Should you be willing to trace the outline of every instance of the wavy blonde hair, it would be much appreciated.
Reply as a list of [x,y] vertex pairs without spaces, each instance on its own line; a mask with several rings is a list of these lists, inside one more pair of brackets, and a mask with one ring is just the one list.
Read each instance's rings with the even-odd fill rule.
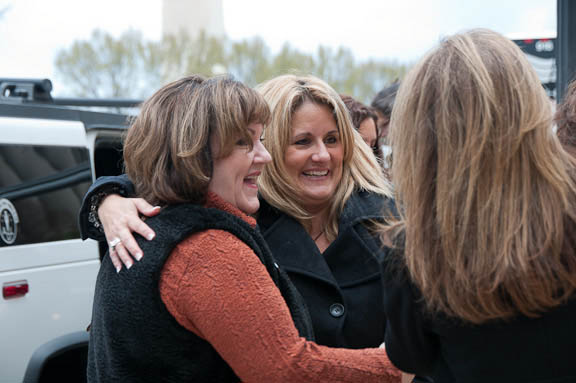
[[292,120],[295,112],[303,103],[308,102],[326,106],[331,109],[339,131],[344,153],[342,179],[336,191],[328,213],[327,237],[331,242],[338,234],[338,220],[345,203],[355,190],[365,190],[390,197],[391,191],[382,174],[378,163],[370,149],[354,129],[347,109],[337,92],[321,79],[311,76],[282,75],[262,84],[256,88],[267,101],[272,113],[271,122],[265,133],[264,145],[272,157],[272,161],[264,170],[259,178],[259,188],[264,199],[273,206],[298,220],[307,226],[311,216],[304,208],[295,180],[288,177],[284,156],[292,136]]
[[392,169],[397,201],[401,207],[402,220],[399,224],[405,236],[405,263],[411,278],[420,290],[428,309],[475,323],[518,315],[535,316],[565,301],[576,289],[575,222],[576,190],[574,164],[560,146],[551,124],[551,106],[536,74],[520,49],[508,39],[490,30],[473,30],[446,38],[438,47],[424,57],[408,75],[400,88],[392,115],[391,136],[394,158]]

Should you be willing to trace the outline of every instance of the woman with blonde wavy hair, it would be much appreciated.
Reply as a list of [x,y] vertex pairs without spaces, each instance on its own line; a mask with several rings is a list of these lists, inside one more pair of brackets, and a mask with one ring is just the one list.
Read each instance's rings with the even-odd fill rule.
[[[272,110],[271,128],[264,137],[264,144],[273,155],[273,162],[263,173],[260,183],[262,196],[271,205],[295,218],[304,225],[311,236],[323,232],[322,243],[326,245],[332,242],[338,234],[338,220],[345,204],[355,191],[362,190],[385,196],[391,196],[391,189],[382,176],[376,159],[370,149],[353,127],[350,115],[342,99],[328,84],[317,78],[310,76],[306,77],[284,74],[260,85],[257,89],[266,99]],[[309,132],[309,127],[314,127],[312,121],[302,129],[304,142],[298,142],[300,132],[296,130],[302,125],[299,118],[307,108],[312,109],[310,114],[315,117],[324,111],[328,117],[325,121],[335,132],[334,144],[342,153],[338,154],[340,162],[334,161],[335,169],[328,170],[328,177],[336,181],[327,190],[330,198],[322,204],[305,200],[319,197],[306,195],[307,189],[322,187],[323,176],[313,176],[302,169],[292,166],[292,154],[299,151],[307,151],[310,146],[313,152],[318,149],[313,147],[314,132]],[[330,153],[331,142],[323,144]],[[325,209],[323,214],[318,214],[319,209]],[[314,163],[315,159],[310,159],[310,163]]]
[[[386,319],[382,302],[382,283],[379,262],[387,257],[388,249],[382,247],[376,228],[383,223],[381,211],[389,203],[390,189],[371,150],[352,125],[350,116],[338,93],[322,80],[311,76],[283,75],[270,80],[256,88],[271,107],[271,120],[262,138],[264,145],[271,154],[272,160],[259,177],[260,207],[257,216],[258,225],[280,268],[286,271],[308,306],[317,343],[333,347],[354,348],[378,347],[384,340]],[[111,255],[120,268],[120,258],[127,266],[134,264],[129,254],[140,256],[142,251],[133,241],[131,230],[147,237],[154,234],[136,214],[155,215],[153,208],[141,199],[128,199],[117,196],[107,196],[102,202],[85,203],[80,220],[83,234],[98,239],[103,235],[88,221],[89,211],[97,212],[108,240],[119,238],[121,243]],[[121,178],[108,178],[95,184],[89,193],[86,202],[96,196],[124,191],[131,195],[130,184]],[[113,184],[116,189],[103,189]]]
[[373,152],[354,128],[348,110],[337,92],[322,80],[312,76],[282,75],[256,87],[270,105],[272,113],[270,126],[264,136],[264,144],[271,154],[272,161],[262,174],[259,181],[262,203],[258,215],[258,223],[278,262],[287,272],[309,307],[317,339],[320,344],[352,348],[373,346],[383,342],[385,329],[385,316],[382,303],[381,278],[377,263],[387,257],[388,249],[382,247],[375,230],[382,222],[381,210],[390,204],[391,189],[385,180]]
[[576,287],[576,180],[574,163],[562,148],[552,128],[552,109],[538,78],[530,64],[515,44],[495,32],[479,29],[448,37],[418,63],[401,85],[392,115],[391,140],[394,156],[392,171],[401,220],[386,230],[385,237],[396,233],[396,240],[404,244],[395,261],[385,264],[385,302],[388,313],[386,348],[393,363],[402,370],[423,374],[433,373],[435,382],[567,382],[576,380],[576,365],[573,360],[573,346],[576,342],[576,304],[573,298]]

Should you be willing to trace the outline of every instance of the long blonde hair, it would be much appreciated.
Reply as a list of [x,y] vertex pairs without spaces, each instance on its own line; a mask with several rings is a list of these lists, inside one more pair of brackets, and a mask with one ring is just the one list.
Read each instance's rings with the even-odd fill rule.
[[391,195],[391,191],[382,174],[378,163],[372,152],[352,126],[349,114],[338,93],[322,80],[311,76],[282,75],[262,84],[256,88],[269,104],[272,114],[271,122],[265,133],[264,145],[271,154],[272,162],[264,170],[259,178],[260,191],[265,200],[273,206],[300,221],[305,225],[309,222],[310,215],[304,208],[295,181],[288,177],[284,156],[292,136],[292,120],[296,109],[306,101],[327,106],[331,109],[339,131],[344,153],[342,179],[336,191],[329,209],[326,233],[328,239],[333,240],[338,232],[338,219],[347,200],[355,190],[366,190],[386,196]]
[[508,318],[518,314],[534,316],[565,301],[576,289],[576,257],[574,253],[576,190],[574,166],[554,135],[551,122],[551,105],[532,67],[515,44],[495,32],[480,29],[454,35],[442,41],[438,47],[424,57],[408,75],[400,88],[392,115],[391,140],[394,156],[392,171],[396,194],[402,217],[401,226],[405,235],[405,263],[411,278],[420,290],[428,309],[476,323],[498,318]]

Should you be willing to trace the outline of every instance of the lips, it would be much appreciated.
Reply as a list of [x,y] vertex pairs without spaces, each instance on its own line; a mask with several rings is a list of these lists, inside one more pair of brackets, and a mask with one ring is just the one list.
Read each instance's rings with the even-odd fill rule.
[[245,177],[243,181],[248,187],[257,188],[258,188],[257,183],[258,178],[261,172],[259,171],[251,173],[246,177]]

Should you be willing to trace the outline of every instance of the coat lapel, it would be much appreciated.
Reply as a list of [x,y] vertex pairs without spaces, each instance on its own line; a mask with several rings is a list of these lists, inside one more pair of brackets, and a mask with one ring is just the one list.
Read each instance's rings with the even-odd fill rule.
[[262,199],[258,222],[264,237],[268,243],[279,265],[291,273],[298,273],[322,280],[332,285],[344,287],[379,277],[379,269],[378,258],[384,257],[387,249],[381,249],[375,234],[371,233],[361,222],[370,219],[382,219],[383,197],[371,193],[359,192],[352,195],[346,205],[339,221],[339,236],[322,255],[313,241],[302,226],[297,221],[267,204]]
[[289,272],[299,273],[322,280],[332,285],[337,285],[332,273],[315,244],[314,242],[306,232],[302,225],[292,218],[270,206],[266,202],[261,200],[261,207],[258,219],[258,223],[262,231],[264,237],[272,250],[273,254],[279,265]]
[[339,222],[339,235],[323,255],[329,265],[337,265],[337,267],[331,267],[334,276],[342,287],[353,285],[374,278],[378,278],[380,272],[378,259],[384,256],[386,249],[381,248],[376,234],[371,232],[363,223],[368,220],[382,220],[383,198],[373,193],[359,192],[352,195],[346,204]]

